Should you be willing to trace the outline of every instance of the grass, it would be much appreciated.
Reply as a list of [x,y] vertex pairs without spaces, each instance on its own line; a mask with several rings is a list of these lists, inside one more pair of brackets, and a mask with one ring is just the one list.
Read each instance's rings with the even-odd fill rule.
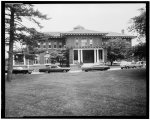
[[6,82],[6,87],[5,116],[8,117],[38,116],[146,116],[146,76],[145,69],[131,69],[129,70],[103,71],[91,72],[69,73],[55,73],[45,74],[37,75],[39,74],[24,75],[20,74],[14,75],[11,83]]

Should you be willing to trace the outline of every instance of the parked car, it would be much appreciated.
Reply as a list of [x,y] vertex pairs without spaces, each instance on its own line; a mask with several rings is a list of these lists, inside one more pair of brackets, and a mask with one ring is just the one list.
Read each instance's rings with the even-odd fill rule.
[[126,61],[121,61],[120,65],[121,69],[126,68],[127,68],[127,67],[129,63]]
[[146,61],[139,61],[136,63],[138,68],[139,66],[141,68],[142,67],[146,67]]
[[49,72],[47,73],[54,72],[67,72],[71,69],[67,67],[60,67],[56,65],[48,65],[50,66],[45,66],[45,68],[43,68],[39,69],[39,72]]
[[121,69],[126,68],[126,69],[133,68],[140,68],[144,65],[140,63],[142,62],[132,62],[122,61],[120,65]]
[[101,64],[83,64],[81,68],[83,72],[84,70],[86,72],[96,70],[102,70],[100,71],[105,70],[107,70],[111,68],[103,63],[99,63]]
[[[30,69],[21,67],[14,67],[12,73],[15,74],[20,74],[18,73],[27,74],[31,74],[33,70],[34,69]],[[5,69],[5,73],[7,73],[7,69]]]

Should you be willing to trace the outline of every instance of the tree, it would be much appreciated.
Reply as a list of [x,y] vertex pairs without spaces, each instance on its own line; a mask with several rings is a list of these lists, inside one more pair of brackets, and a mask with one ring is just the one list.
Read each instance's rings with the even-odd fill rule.
[[41,24],[37,21],[38,17],[40,19],[48,20],[47,16],[46,15],[42,15],[38,10],[34,10],[33,7],[33,5],[29,4],[24,4],[20,3],[20,4],[11,3],[7,3],[6,5],[5,3],[5,34],[8,34],[5,40],[9,41],[9,51],[8,68],[7,81],[11,81],[12,76],[13,64],[13,45],[14,41],[19,41],[21,40],[28,44],[29,41],[30,43],[32,39],[34,41],[32,38],[31,40],[29,36],[27,36],[27,33],[29,33],[33,32],[32,29],[27,28],[27,27],[22,24],[22,19],[25,18],[26,18],[31,21],[35,23],[41,28],[42,28]]
[[146,58],[146,43],[139,43],[139,44],[133,47],[133,53],[134,57],[141,61],[141,60]]
[[107,56],[108,61],[112,62],[111,63],[112,66],[113,62],[114,61],[120,59],[122,59],[127,58],[127,54],[129,49],[130,49],[130,44],[125,40],[123,40],[118,38],[116,39],[112,39],[108,41],[106,45],[107,49],[107,53],[108,51]]
[[67,50],[59,50],[51,52],[50,55],[51,63],[59,62],[61,67],[62,66],[63,66],[65,62],[65,64],[68,68],[69,66],[69,49],[65,49]]
[[140,36],[141,37],[145,37],[146,33],[146,12],[145,8],[138,9],[140,10],[140,15],[138,16],[136,16],[132,18],[131,18],[130,22],[133,24],[128,28],[129,30],[130,31],[137,32]]
[[141,38],[145,38],[146,34],[146,12],[145,8],[140,8],[142,9],[138,9],[140,10],[140,15],[138,16],[134,16],[136,17],[131,18],[131,23],[133,24],[129,27],[129,31],[133,31],[138,33],[139,34],[138,38],[140,42],[137,46],[133,47],[133,51],[134,57],[135,57],[141,60],[143,57],[145,60],[146,56],[146,43],[143,43],[141,40]]

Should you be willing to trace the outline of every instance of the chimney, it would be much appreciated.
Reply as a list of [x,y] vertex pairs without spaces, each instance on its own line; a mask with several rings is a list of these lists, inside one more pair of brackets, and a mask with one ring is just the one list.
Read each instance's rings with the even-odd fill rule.
[[121,33],[124,34],[124,29],[123,30],[122,28]]

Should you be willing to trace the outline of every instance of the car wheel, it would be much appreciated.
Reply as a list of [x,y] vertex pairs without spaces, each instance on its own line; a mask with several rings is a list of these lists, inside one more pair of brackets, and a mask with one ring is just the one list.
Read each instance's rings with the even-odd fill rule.
[[85,72],[88,72],[88,70],[85,70]]
[[46,71],[49,73],[50,73],[50,71]]

